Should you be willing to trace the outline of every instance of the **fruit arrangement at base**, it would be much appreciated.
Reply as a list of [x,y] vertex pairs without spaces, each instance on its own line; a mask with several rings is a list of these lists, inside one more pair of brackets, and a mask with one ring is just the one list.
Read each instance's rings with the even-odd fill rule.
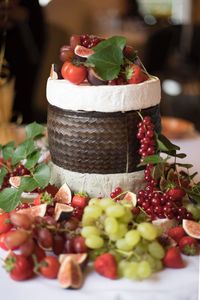
[[55,79],[65,79],[74,84],[107,85],[113,85],[136,84],[143,82],[151,78],[142,64],[134,48],[128,45],[125,38],[120,36],[116,36],[106,39],[91,35],[72,35],[70,39],[70,45],[65,45],[60,48],[60,60],[62,63],[60,70],[57,65],[53,65],[50,74],[50,78]]
[[[199,184],[194,183],[194,176],[179,170],[178,167],[189,169],[189,165],[172,162],[168,163],[168,157],[181,158],[185,155],[177,153],[178,148],[161,135],[155,135],[150,117],[144,117],[138,126],[138,137],[140,144],[141,166],[145,166],[144,176],[147,186],[136,195],[130,191],[123,191],[119,185],[110,193],[110,197],[104,198],[91,198],[85,193],[73,193],[69,188],[66,183],[58,189],[49,184],[49,171],[47,163],[39,162],[40,150],[35,145],[35,139],[42,134],[43,130],[37,123],[28,125],[28,139],[17,147],[10,143],[1,147],[0,188],[0,207],[4,210],[0,215],[0,249],[9,252],[4,261],[5,268],[9,273],[11,278],[18,281],[25,280],[38,276],[43,276],[50,279],[56,279],[62,288],[80,289],[84,282],[84,274],[88,264],[93,265],[94,270],[100,275],[113,280],[120,278],[127,278],[131,280],[143,280],[148,278],[154,273],[166,268],[185,268],[185,263],[182,255],[197,255],[199,251],[200,225],[198,215]],[[23,192],[33,193],[36,197],[29,202],[21,203],[21,196]],[[167,158],[160,157],[160,153],[167,153]],[[18,177],[17,184],[12,177]]]

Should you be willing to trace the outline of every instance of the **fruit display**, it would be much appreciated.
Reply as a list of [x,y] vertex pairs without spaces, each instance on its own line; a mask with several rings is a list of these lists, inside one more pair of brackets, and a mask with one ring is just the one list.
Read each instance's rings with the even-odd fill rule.
[[125,38],[120,36],[116,36],[106,39],[91,35],[84,34],[82,35],[73,35],[71,36],[69,45],[63,45],[60,49],[60,55],[59,57],[62,64],[60,70],[57,66],[53,65],[50,77],[57,79],[65,79],[74,84],[107,85],[116,85],[137,84],[147,80],[151,77],[150,76],[145,69],[140,60],[135,49],[132,46],[128,45]]
[[[140,144],[141,166],[145,167],[144,174],[144,180],[148,185],[136,194],[130,191],[123,191],[119,185],[110,193],[110,197],[104,197],[92,198],[84,192],[75,193],[69,189],[67,182],[58,188],[50,184],[50,173],[48,161],[41,161],[41,149],[36,141],[44,134],[44,128],[35,122],[26,127],[27,139],[21,144],[16,146],[12,143],[1,145],[1,155],[0,178],[1,182],[0,205],[2,211],[0,215],[0,248],[5,251],[9,251],[3,262],[5,269],[13,280],[20,281],[28,280],[38,276],[57,281],[61,288],[79,289],[83,286],[88,266],[100,275],[112,280],[123,278],[131,280],[146,280],[154,273],[167,268],[177,269],[186,267],[183,255],[189,256],[198,255],[199,251],[200,225],[197,218],[198,202],[199,195],[198,186],[189,174],[179,170],[180,166],[188,169],[188,166],[162,158],[158,153],[167,152],[169,156],[178,157],[177,147],[163,136],[155,136],[152,123],[150,118],[141,116],[142,120],[138,125],[138,137]],[[33,194],[29,201],[22,202],[22,193]],[[187,211],[188,204],[193,206],[193,210]],[[17,184],[11,179],[15,177],[19,179]],[[180,208],[187,213],[180,214]]]

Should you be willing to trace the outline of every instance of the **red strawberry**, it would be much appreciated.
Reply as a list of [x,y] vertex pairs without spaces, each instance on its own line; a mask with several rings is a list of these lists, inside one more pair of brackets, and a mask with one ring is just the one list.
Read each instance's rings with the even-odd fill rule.
[[87,206],[89,198],[87,194],[85,193],[78,193],[74,195],[72,199],[72,206],[74,207],[78,207],[83,209],[84,208]]
[[112,254],[108,253],[106,253],[97,257],[94,263],[94,265],[96,272],[105,277],[112,279],[116,279],[117,277],[117,263],[115,258]]
[[199,249],[198,241],[194,238],[189,236],[184,236],[184,238],[183,236],[179,242],[179,248],[181,252],[187,255],[196,255],[198,253]]
[[163,260],[164,265],[169,268],[182,268],[184,267],[184,263],[181,256],[180,251],[179,249],[175,247],[172,247],[168,249]]
[[135,84],[140,83],[147,80],[148,78],[147,74],[144,73],[140,66],[135,64],[133,64],[129,65],[126,69],[126,78],[128,83],[131,84]]
[[43,192],[45,193],[40,193],[33,201],[33,202],[35,206],[38,205],[42,204],[43,203],[51,204],[53,202],[53,198],[52,197],[48,192]]
[[178,243],[182,237],[186,235],[185,231],[184,230],[181,226],[175,226],[177,227],[170,228],[168,231],[168,236],[170,237]]
[[185,195],[186,194],[184,190],[182,188],[176,187],[172,187],[174,188],[169,189],[167,192],[168,195],[172,197],[172,201],[173,199],[174,201],[182,199]]

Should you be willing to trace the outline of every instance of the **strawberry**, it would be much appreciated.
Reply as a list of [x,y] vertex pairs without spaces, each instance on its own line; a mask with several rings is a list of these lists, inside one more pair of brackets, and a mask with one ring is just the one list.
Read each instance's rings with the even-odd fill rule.
[[178,187],[174,187],[170,188],[167,192],[167,193],[170,197],[171,195],[172,200],[174,200],[174,201],[182,199],[185,195],[186,194],[184,190],[182,188]]
[[115,258],[112,254],[108,253],[106,253],[97,257],[94,263],[94,265],[96,272],[105,277],[112,279],[116,279],[117,277],[117,263]]
[[196,255],[198,253],[199,249],[198,241],[194,238],[189,236],[184,236],[184,238],[183,236],[179,242],[179,248],[181,252],[187,255]]
[[181,254],[179,249],[175,247],[172,247],[168,249],[163,259],[163,262],[166,267],[171,268],[182,268],[184,267],[184,263],[182,259]]
[[185,231],[184,231],[183,227],[179,226],[175,226],[177,227],[170,228],[168,231],[168,236],[172,238],[172,239],[178,243],[182,237],[186,235]]
[[88,193],[78,193],[74,195],[72,199],[72,206],[74,207],[78,207],[83,209],[84,208],[87,206],[89,198],[87,194]]
[[36,206],[39,205],[43,203],[51,204],[53,202],[53,198],[52,197],[48,192],[43,192],[45,193],[41,193],[33,200],[33,204]]
[[134,64],[130,64],[126,69],[126,78],[128,83],[131,84],[135,84],[140,83],[147,80],[148,78],[147,74],[144,73],[144,72],[139,65]]

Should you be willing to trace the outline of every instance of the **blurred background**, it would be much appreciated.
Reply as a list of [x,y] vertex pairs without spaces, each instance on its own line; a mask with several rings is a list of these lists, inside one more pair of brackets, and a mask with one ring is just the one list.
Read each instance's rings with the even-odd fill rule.
[[[10,100],[14,96],[14,101],[11,115],[7,116],[1,109],[0,122],[6,117],[24,123],[28,123],[34,120],[41,122],[46,122],[47,103],[46,98],[46,81],[49,75],[51,64],[59,61],[58,56],[60,47],[68,43],[70,35],[86,33],[107,37],[114,35],[122,35],[127,37],[128,43],[137,49],[140,57],[150,74],[160,76],[162,87],[162,97],[161,112],[163,116],[172,116],[185,119],[194,123],[196,129],[200,130],[200,0],[103,0],[99,1],[89,0],[31,0],[27,1],[13,0],[0,0],[0,44],[1,48],[0,61],[1,71],[0,92],[0,103],[5,97],[5,93],[10,96]],[[4,77],[10,77],[9,84],[5,86]],[[5,53],[6,62],[2,60]],[[7,95],[6,105],[9,106]]]

